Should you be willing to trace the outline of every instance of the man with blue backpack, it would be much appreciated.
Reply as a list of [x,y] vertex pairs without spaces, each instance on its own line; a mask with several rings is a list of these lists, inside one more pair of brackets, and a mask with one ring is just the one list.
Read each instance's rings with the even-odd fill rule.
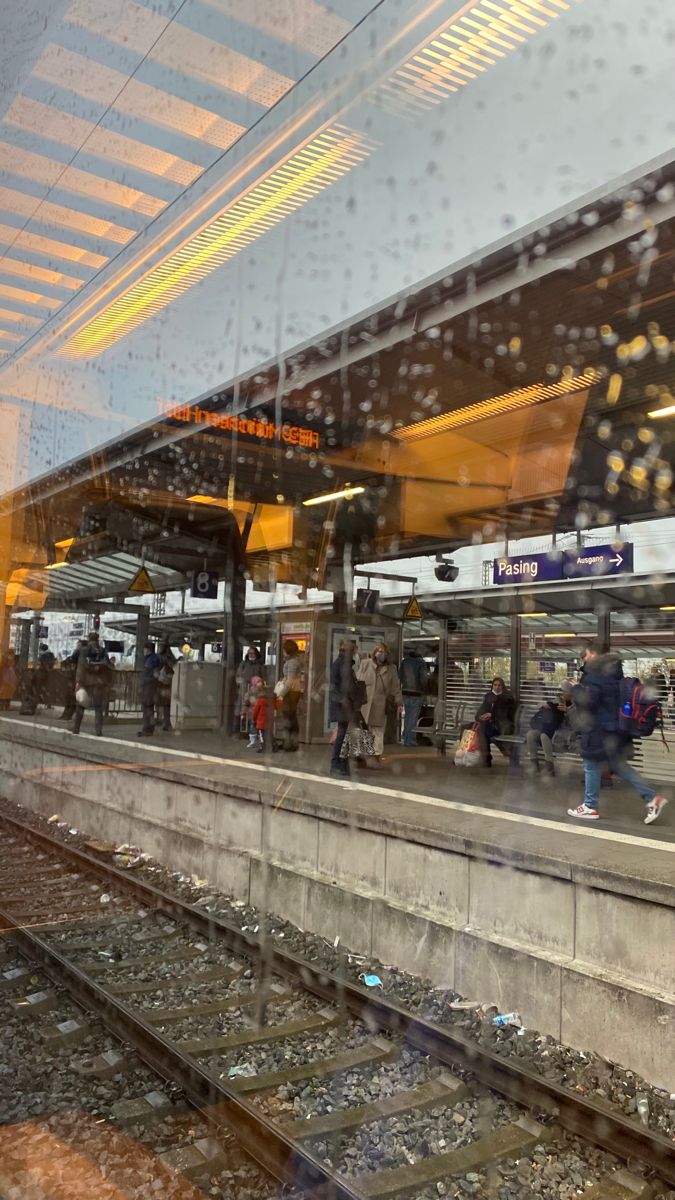
[[583,803],[568,810],[568,815],[583,820],[599,820],[598,806],[602,775],[605,768],[635,789],[646,804],[645,825],[657,821],[668,799],[658,793],[627,763],[634,737],[649,736],[662,722],[660,704],[638,680],[624,678],[621,658],[600,641],[593,641],[584,648],[581,680],[573,691],[584,767],[585,791]]

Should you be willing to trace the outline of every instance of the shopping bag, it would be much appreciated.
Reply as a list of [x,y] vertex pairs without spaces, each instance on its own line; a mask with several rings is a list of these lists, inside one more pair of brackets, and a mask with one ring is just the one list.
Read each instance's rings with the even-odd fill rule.
[[374,756],[375,748],[373,735],[366,726],[350,726],[345,737],[341,750],[340,757],[345,759],[350,757],[366,759]]
[[89,694],[84,687],[79,687],[76,691],[75,696],[76,704],[86,708],[90,706],[90,699]]
[[472,728],[464,730],[454,757],[455,766],[472,766],[477,765],[480,761],[480,744],[478,738],[478,728],[476,724]]

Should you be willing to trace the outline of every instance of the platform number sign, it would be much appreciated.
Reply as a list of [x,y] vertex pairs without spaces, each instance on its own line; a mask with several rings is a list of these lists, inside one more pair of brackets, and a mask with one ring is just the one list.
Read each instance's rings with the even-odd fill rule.
[[191,595],[193,598],[208,599],[217,599],[218,591],[218,573],[206,570],[195,570],[192,576]]

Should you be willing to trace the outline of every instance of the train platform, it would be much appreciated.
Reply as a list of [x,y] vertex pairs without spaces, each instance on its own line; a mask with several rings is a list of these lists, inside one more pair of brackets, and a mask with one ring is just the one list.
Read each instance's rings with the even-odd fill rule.
[[134,725],[108,723],[101,738],[86,725],[77,737],[47,711],[36,719],[0,714],[0,794],[46,816],[55,815],[99,839],[138,846],[164,863],[348,948],[368,962],[392,964],[506,1011],[519,1010],[526,1024],[581,1049],[591,1048],[675,1089],[675,960],[668,950],[675,942],[675,801],[655,826],[643,826],[640,800],[619,786],[603,795],[604,820],[588,827],[567,817],[566,808],[580,797],[581,774],[530,778],[497,762],[490,773],[460,769],[430,750],[394,751],[379,772],[365,770],[344,781],[328,778],[328,747],[307,747],[294,754],[255,755],[243,742],[202,733],[162,734],[139,741]]
[[[171,767],[180,773],[227,779],[232,769],[268,774],[272,779],[292,776],[295,781],[288,798],[314,790],[317,804],[325,796],[337,797],[352,811],[367,797],[368,812],[406,812],[416,825],[447,831],[464,810],[478,821],[511,825],[517,843],[529,842],[528,828],[541,831],[533,839],[539,846],[545,830],[549,830],[550,844],[564,854],[565,838],[572,837],[568,860],[574,862],[579,835],[621,846],[623,838],[646,843],[633,858],[640,858],[657,844],[675,845],[675,794],[658,821],[650,826],[643,825],[644,805],[632,790],[619,782],[601,792],[601,821],[584,825],[567,816],[567,809],[581,801],[583,790],[581,766],[562,761],[554,778],[544,772],[532,773],[527,762],[515,770],[496,752],[492,770],[456,768],[450,756],[442,756],[429,747],[388,746],[380,769],[352,767],[350,779],[342,781],[329,777],[330,747],[321,745],[301,746],[297,752],[262,755],[247,748],[246,739],[202,731],[158,731],[150,738],[138,737],[138,721],[113,719],[106,722],[103,738],[95,738],[87,720],[78,739],[70,733],[70,723],[59,721],[56,712],[47,712],[36,717],[0,716],[4,722],[32,725],[63,734],[69,745],[99,745],[117,762],[144,763],[148,769]],[[321,789],[312,789],[312,780],[321,781]]]

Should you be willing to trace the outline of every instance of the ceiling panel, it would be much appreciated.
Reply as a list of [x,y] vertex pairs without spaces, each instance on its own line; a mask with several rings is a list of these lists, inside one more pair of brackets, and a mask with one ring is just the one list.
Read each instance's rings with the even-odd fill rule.
[[5,314],[0,327],[14,333],[4,344],[18,346],[101,272],[112,266],[116,255],[173,203],[323,56],[344,37],[371,3],[360,0],[353,18],[318,0],[285,0],[282,6],[263,0],[74,0],[55,6],[10,92],[0,127],[0,300]]

